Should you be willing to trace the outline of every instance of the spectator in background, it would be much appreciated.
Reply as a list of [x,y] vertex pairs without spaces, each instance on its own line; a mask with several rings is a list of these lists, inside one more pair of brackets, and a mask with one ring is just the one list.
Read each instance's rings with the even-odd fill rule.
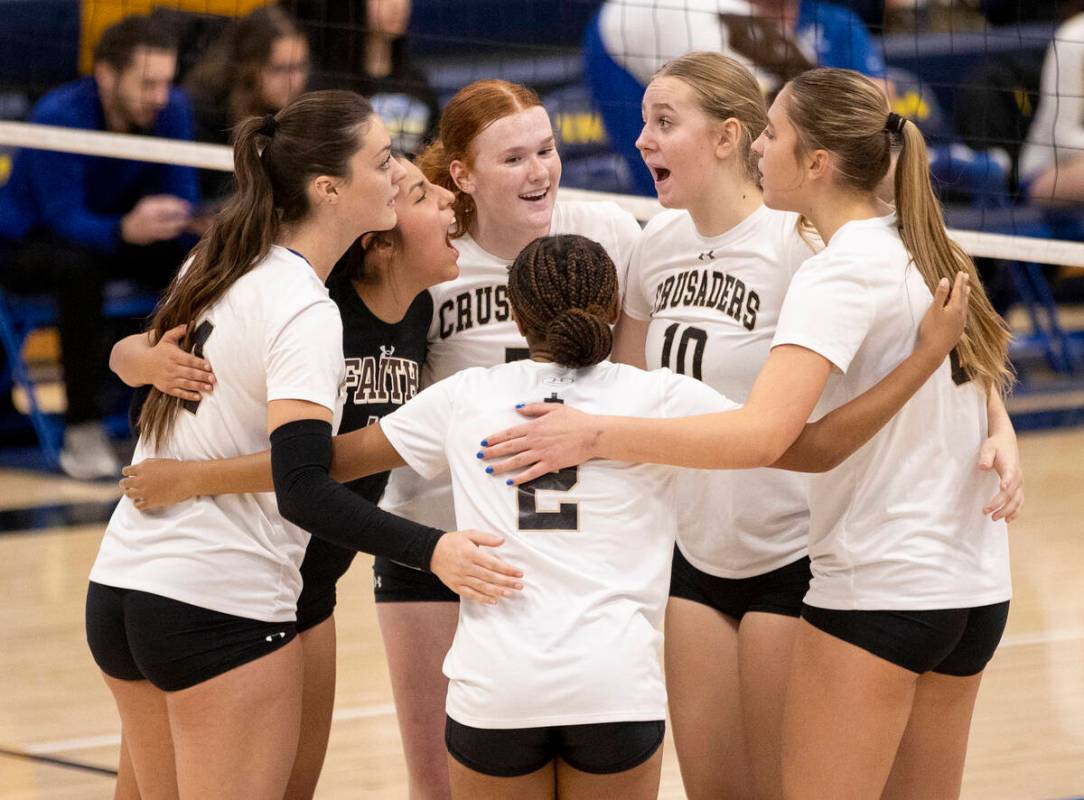
[[[308,41],[289,12],[275,6],[265,6],[232,23],[197,62],[184,82],[192,99],[195,117],[195,137],[200,141],[221,144],[229,143],[231,129],[245,117],[278,112],[306,89],[310,71],[310,55]],[[219,171],[205,170],[200,173],[201,191],[212,212],[231,191],[232,175]]]
[[854,12],[839,5],[809,0],[686,0],[679,4],[669,0],[606,0],[585,34],[585,72],[614,148],[625,158],[634,177],[635,191],[649,195],[654,193],[653,181],[634,145],[642,124],[640,102],[650,77],[668,61],[696,49],[717,52],[733,57],[752,71],[766,94],[772,94],[787,80],[813,66],[850,68],[872,77],[884,77],[886,68],[866,26]]
[[[199,195],[196,174],[191,168],[25,148],[16,154],[9,182],[0,190],[0,282],[16,293],[52,293],[56,298],[67,402],[66,429],[60,459],[62,468],[72,477],[83,479],[115,476],[120,465],[101,425],[110,339],[103,323],[102,306],[106,281],[128,277],[157,290],[165,286],[194,240],[184,235]],[[192,139],[191,113],[183,93],[172,87],[177,55],[173,33],[152,17],[130,16],[105,31],[94,52],[93,75],[59,87],[40,99],[30,115],[30,122],[99,131],[148,134],[165,138]]]
[[417,155],[435,135],[440,111],[436,96],[423,73],[411,63],[406,35],[412,8],[411,0],[357,0],[329,3],[324,0],[294,0],[288,4],[311,33],[319,61],[314,81],[320,88],[341,88],[356,91],[368,97],[386,125],[395,150],[411,156]]
[[1047,51],[1042,68],[1038,109],[1028,132],[1027,142],[1021,152],[1020,174],[1032,200],[1040,204],[1061,205],[1068,203],[1084,203],[1084,13],[1078,13],[1059,27]]

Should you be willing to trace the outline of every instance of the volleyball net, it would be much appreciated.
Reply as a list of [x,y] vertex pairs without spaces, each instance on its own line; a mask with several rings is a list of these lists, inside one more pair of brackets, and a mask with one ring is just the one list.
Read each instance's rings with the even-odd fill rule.
[[[167,139],[142,135],[112,133],[0,120],[0,147],[40,149],[91,156],[180,165],[229,173],[233,168],[232,149],[227,146]],[[1051,238],[963,229],[950,229],[950,235],[973,257],[1026,262],[1084,269],[1084,242]],[[637,195],[605,192],[573,187],[565,187],[560,190],[560,197],[571,199],[612,201],[634,215],[642,224],[663,210],[656,199]]]

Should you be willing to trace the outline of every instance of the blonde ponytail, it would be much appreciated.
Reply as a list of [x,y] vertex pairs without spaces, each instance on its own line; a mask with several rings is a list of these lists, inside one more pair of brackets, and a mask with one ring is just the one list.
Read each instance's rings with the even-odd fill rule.
[[969,274],[971,287],[966,328],[957,348],[960,364],[971,378],[1002,393],[1011,385],[1013,374],[1006,358],[1010,334],[1006,324],[993,308],[978,276],[973,260],[947,235],[941,205],[931,185],[926,143],[916,123],[904,121],[901,132],[902,146],[897,163],[895,177],[895,193],[900,235],[917,269],[932,293],[942,277],[953,279],[957,270]]

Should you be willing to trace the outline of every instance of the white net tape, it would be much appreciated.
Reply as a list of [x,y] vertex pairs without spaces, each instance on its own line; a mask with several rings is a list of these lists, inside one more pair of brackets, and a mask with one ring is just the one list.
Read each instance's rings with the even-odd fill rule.
[[[172,163],[213,170],[232,171],[232,150],[227,146],[206,144],[127,134],[119,134],[25,123],[0,121],[0,146],[33,148],[161,163]],[[953,229],[950,234],[971,256],[1084,268],[1084,243],[1078,242]],[[644,223],[663,209],[655,199],[631,195],[610,194],[564,187],[560,193],[567,199],[610,200],[629,211]]]

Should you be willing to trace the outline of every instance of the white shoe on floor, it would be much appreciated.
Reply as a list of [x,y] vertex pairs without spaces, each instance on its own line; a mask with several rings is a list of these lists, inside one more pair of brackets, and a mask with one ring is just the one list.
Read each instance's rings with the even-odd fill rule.
[[65,431],[63,448],[59,456],[60,466],[67,475],[78,480],[90,480],[116,477],[120,472],[121,464],[100,423],[96,422],[87,422],[68,426]]

